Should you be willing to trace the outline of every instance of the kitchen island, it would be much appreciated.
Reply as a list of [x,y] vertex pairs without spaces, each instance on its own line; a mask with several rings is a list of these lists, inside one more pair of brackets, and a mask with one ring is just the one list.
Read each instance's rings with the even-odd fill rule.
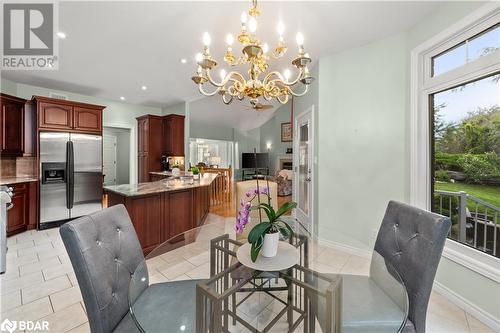
[[126,207],[136,231],[143,250],[145,254],[172,237],[188,230],[202,225],[209,211],[210,195],[210,188],[217,175],[213,174],[205,174],[191,184],[187,180],[175,179],[166,179],[158,181],[145,183],[105,186],[104,190],[108,197],[108,206],[122,204]]

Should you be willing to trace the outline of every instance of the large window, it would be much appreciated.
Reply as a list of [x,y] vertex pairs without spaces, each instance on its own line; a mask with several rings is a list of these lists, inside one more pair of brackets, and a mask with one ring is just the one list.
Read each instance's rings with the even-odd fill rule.
[[410,204],[451,217],[452,227],[443,254],[447,258],[500,283],[500,272],[498,265],[500,254],[500,223],[499,219],[500,181],[500,116],[499,112],[500,100],[500,11],[496,5],[486,4],[412,50],[411,54],[410,135]]
[[214,140],[199,138],[189,138],[189,164],[193,166],[202,163],[208,166],[223,168],[228,168],[233,166],[233,141]]
[[487,253],[500,257],[499,219],[500,205],[500,74],[496,73],[486,77],[430,95],[433,131],[431,140],[433,146],[431,159],[432,165],[432,188],[433,194],[432,211],[451,217],[452,225],[449,238],[481,250]]

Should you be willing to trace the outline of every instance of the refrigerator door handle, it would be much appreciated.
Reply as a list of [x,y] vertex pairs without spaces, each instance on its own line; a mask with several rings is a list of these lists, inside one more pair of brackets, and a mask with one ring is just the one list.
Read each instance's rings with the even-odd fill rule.
[[68,140],[66,149],[67,157],[66,155],[67,167],[67,182],[66,180],[67,188],[67,192],[66,190],[67,198],[67,206],[68,210],[73,208],[74,200],[74,159],[73,142]]

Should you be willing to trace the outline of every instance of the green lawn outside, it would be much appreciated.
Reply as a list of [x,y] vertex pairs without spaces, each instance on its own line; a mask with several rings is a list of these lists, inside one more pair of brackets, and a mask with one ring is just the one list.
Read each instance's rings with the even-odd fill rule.
[[[435,190],[441,190],[445,191],[456,192],[463,191],[470,195],[483,200],[496,206],[496,207],[500,207],[500,186],[481,185],[477,185],[461,183],[451,183],[437,182],[434,184]],[[469,204],[469,210],[473,210],[474,205]]]

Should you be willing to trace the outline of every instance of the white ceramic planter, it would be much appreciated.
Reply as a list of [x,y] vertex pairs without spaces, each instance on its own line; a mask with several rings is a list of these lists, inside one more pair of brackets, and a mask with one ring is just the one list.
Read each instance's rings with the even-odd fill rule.
[[261,251],[262,256],[267,257],[275,257],[277,253],[279,238],[279,232],[274,232],[276,233],[268,233],[264,235],[264,240],[263,245]]
[[173,168],[172,171],[172,175],[175,177],[179,177],[180,175],[180,169],[178,168]]

